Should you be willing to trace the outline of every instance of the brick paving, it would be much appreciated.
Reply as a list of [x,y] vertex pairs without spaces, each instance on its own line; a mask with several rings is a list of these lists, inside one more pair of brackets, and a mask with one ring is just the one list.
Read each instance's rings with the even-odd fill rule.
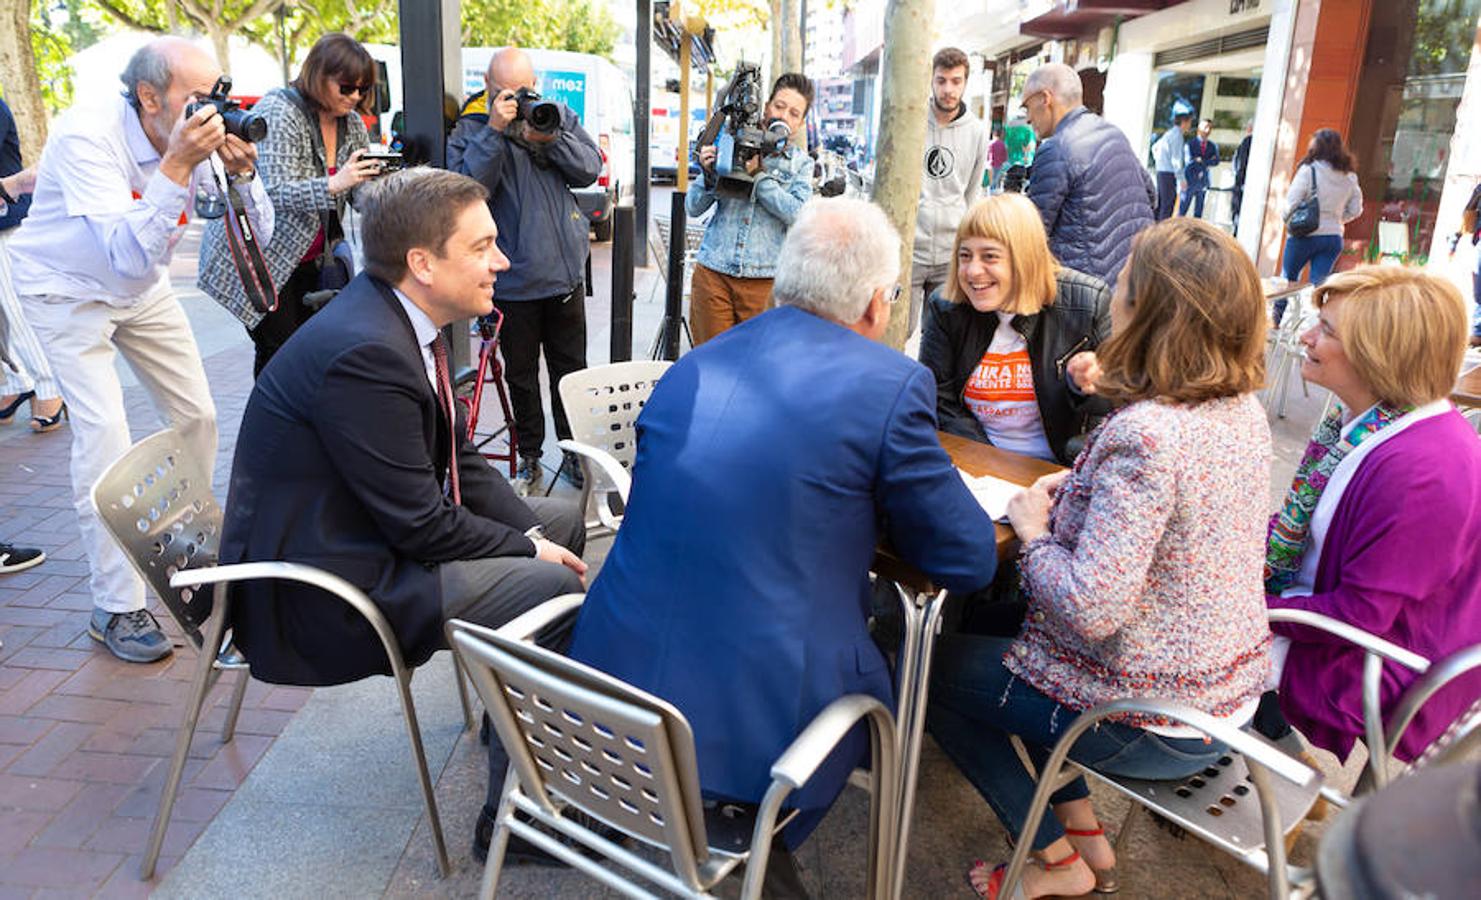
[[[150,885],[138,881],[137,870],[166,774],[195,656],[160,608],[153,606],[177,647],[170,659],[150,666],[117,662],[86,634],[92,601],[72,503],[69,472],[70,431],[37,436],[14,424],[0,439],[0,539],[43,548],[49,557],[41,566],[0,579],[0,793],[0,898],[67,896],[129,897],[146,895]],[[219,736],[229,683],[216,686],[193,746],[159,866],[161,875],[187,850],[307,698],[310,691],[253,683],[247,693],[234,741],[222,745]],[[238,422],[251,386],[250,353],[240,349],[218,352],[205,361],[218,412],[222,440],[215,486],[223,497]],[[135,439],[161,426],[142,387],[125,389]]]

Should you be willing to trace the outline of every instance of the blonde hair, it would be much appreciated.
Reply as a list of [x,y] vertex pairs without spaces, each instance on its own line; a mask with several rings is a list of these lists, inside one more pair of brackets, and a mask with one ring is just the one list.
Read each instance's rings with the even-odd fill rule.
[[963,241],[970,238],[993,240],[1005,246],[1013,280],[1013,294],[1002,311],[1022,315],[1036,314],[1045,306],[1052,304],[1057,294],[1056,276],[1060,267],[1051,254],[1042,220],[1036,206],[1026,197],[1017,193],[1005,193],[981,199],[968,210],[957,230],[943,296],[953,303],[964,303],[967,298],[959,282],[959,255]]
[[1263,386],[1267,325],[1263,293],[1257,272],[1243,249],[1226,233],[1200,220],[1180,217],[1158,223],[1137,235],[1125,272],[1130,321],[1096,351],[1103,373],[1097,384],[1097,392],[1113,402],[1126,403],[1148,399],[1194,403],[1251,392]]
[[1464,299],[1454,284],[1418,269],[1368,265],[1330,277],[1314,293],[1313,302],[1318,310],[1337,297],[1344,301],[1333,327],[1357,374],[1380,401],[1396,406],[1419,405],[1449,396],[1463,361],[1467,343],[1468,313]]

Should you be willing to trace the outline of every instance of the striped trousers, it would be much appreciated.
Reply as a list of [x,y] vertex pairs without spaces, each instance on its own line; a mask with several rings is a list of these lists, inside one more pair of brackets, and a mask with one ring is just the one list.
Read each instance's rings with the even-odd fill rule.
[[0,395],[12,395],[34,390],[40,399],[53,399],[60,396],[59,386],[35,333],[27,321],[11,281],[11,272],[5,245],[15,229],[0,232],[0,307],[9,327],[9,355],[20,371],[13,371],[0,364],[3,381],[0,385]]

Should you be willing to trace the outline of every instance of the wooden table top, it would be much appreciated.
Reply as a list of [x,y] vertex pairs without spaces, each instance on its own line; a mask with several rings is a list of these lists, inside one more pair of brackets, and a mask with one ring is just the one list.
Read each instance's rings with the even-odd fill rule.
[[1481,408],[1481,366],[1478,366],[1459,378],[1456,383],[1451,398],[1458,406]]
[[[956,466],[973,476],[990,475],[1027,487],[1040,477],[1063,469],[1057,464],[1010,452],[959,436],[938,432],[938,438]],[[930,592],[934,590],[928,577],[895,555],[892,548],[882,546],[876,551],[875,570],[880,575],[922,592]],[[997,553],[999,561],[1010,558],[1017,550],[1018,540],[1011,527],[1005,524],[994,524]]]

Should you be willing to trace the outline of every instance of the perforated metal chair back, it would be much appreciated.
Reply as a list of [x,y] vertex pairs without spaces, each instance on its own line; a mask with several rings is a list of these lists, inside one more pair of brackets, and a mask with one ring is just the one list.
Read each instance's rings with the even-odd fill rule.
[[522,791],[553,816],[567,803],[629,834],[670,850],[677,875],[694,890],[703,890],[700,871],[709,858],[692,730],[679,711],[669,703],[573,660],[487,629],[456,621],[450,625],[452,640],[480,693],[517,774]]
[[201,630],[212,609],[211,591],[172,587],[169,580],[179,571],[216,565],[224,513],[212,495],[209,476],[188,455],[177,431],[167,428],[139,442],[103,472],[92,488],[92,498],[99,517],[145,581],[154,589],[193,646],[199,649],[204,641]]
[[634,361],[592,367],[569,374],[562,378],[558,387],[575,441],[590,445],[606,452],[630,472],[635,458],[635,423],[658,381],[673,363],[666,361]]

